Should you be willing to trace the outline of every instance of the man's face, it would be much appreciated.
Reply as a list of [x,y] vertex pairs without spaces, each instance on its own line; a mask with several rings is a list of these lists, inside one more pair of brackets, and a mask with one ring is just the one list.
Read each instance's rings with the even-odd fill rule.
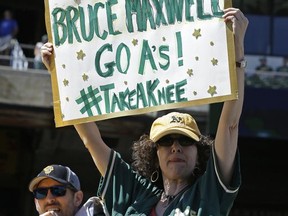
[[[38,199],[34,198],[34,203],[35,201],[36,208],[39,214],[45,216],[53,216],[51,215],[58,216],[74,216],[78,209],[81,203],[83,198],[83,194],[82,191],[79,191],[75,192],[68,188],[66,188],[66,193],[62,196],[58,196],[52,193],[51,194],[51,189],[48,190],[47,196],[41,199]],[[52,179],[48,178],[43,180],[42,180],[37,187],[38,188],[49,188],[55,186],[63,186],[62,184]]]

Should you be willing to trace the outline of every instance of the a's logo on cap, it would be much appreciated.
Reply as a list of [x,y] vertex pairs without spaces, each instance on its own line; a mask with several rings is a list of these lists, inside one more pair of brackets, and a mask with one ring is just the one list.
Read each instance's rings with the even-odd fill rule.
[[48,175],[54,170],[53,166],[47,166],[47,167],[43,169],[44,173],[47,175]]
[[170,123],[183,123],[183,118],[178,116],[172,116],[171,119]]

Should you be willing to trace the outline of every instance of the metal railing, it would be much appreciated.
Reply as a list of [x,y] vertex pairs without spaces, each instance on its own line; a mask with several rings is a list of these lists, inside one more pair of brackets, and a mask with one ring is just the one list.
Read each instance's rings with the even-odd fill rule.
[[1,46],[7,48],[3,50],[0,50],[0,65],[13,67],[11,68],[17,70],[22,70],[24,71],[28,69],[46,70],[46,69],[41,61],[36,61],[36,60],[33,55],[34,55],[34,51],[35,45],[29,44],[24,44],[20,43],[15,39],[13,39],[9,41],[4,46],[3,45]]

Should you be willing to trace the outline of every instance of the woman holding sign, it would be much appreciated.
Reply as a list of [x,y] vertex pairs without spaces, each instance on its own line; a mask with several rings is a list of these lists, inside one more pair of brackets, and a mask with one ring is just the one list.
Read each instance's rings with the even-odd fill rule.
[[[229,8],[224,10],[223,18],[227,23],[232,21],[235,43],[235,50],[239,95],[238,100],[225,101],[219,121],[216,137],[214,141],[202,135],[194,119],[189,114],[173,112],[155,120],[151,127],[150,135],[143,135],[133,146],[133,162],[131,166],[122,160],[119,154],[105,144],[95,123],[74,125],[84,144],[89,151],[98,169],[103,177],[98,191],[100,195],[104,195],[106,206],[110,215],[204,215],[228,215],[237,194],[241,181],[238,150],[237,151],[238,128],[239,119],[241,114],[244,94],[244,70],[245,66],[244,53],[244,38],[248,24],[248,20],[239,9]],[[53,50],[52,44],[48,43],[43,46],[42,51],[43,62],[49,69],[49,57]]]

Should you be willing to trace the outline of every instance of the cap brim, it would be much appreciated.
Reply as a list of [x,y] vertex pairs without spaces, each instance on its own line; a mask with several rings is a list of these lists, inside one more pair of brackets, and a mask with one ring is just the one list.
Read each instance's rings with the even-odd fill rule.
[[198,142],[200,139],[200,135],[198,135],[194,132],[185,128],[181,128],[177,127],[178,128],[174,127],[176,128],[170,127],[172,128],[166,129],[166,128],[164,129],[156,135],[153,139],[154,142],[156,142],[161,138],[167,135],[172,134],[179,134],[190,137],[191,138]]
[[34,189],[36,185],[38,185],[40,181],[43,181],[41,180],[48,178],[46,177],[37,177],[35,178],[30,182],[29,187],[29,191],[33,192],[33,188]]
[[33,192],[34,189],[36,185],[37,185],[43,180],[49,178],[54,180],[60,183],[64,184],[68,183],[64,181],[56,178],[54,178],[50,176],[40,176],[38,177],[34,177],[36,178],[32,179],[29,185],[29,191]]

